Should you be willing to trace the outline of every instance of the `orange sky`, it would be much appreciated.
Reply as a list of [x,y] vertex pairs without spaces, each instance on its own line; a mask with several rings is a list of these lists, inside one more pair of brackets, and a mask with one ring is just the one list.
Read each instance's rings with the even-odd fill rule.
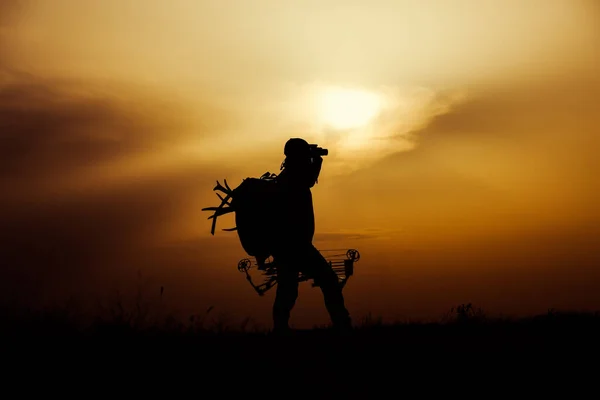
[[[356,275],[345,289],[348,306],[357,319],[368,312],[388,318],[434,317],[461,302],[472,302],[495,313],[543,312],[548,308],[600,308],[600,220],[599,201],[600,97],[600,9],[595,1],[383,1],[359,2],[330,0],[295,2],[269,0],[253,1],[23,1],[0,1],[0,178],[4,296],[43,302],[64,298],[69,294],[104,297],[114,288],[132,290],[140,269],[150,298],[165,286],[165,303],[183,313],[211,306],[241,318],[248,315],[268,324],[273,293],[259,299],[234,267],[244,254],[233,233],[220,232],[213,238],[202,207],[215,205],[214,180],[226,178],[234,186],[244,177],[279,171],[284,141],[298,135],[330,149],[319,183],[314,189],[318,247],[356,247],[362,252]],[[292,322],[300,326],[328,322],[319,292],[305,283]],[[231,218],[219,224],[229,228]]]

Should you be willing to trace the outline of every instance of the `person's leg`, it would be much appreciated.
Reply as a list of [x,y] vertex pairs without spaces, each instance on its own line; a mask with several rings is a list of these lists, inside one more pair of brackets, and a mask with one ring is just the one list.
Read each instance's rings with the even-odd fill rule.
[[297,278],[298,274],[292,271],[288,268],[286,269],[282,268],[278,273],[276,293],[273,309],[273,320],[274,324],[273,329],[278,332],[285,332],[289,330],[289,323],[290,315],[298,296],[298,282]]
[[347,329],[351,328],[351,319],[348,311],[345,306],[341,286],[338,278],[331,266],[319,251],[314,246],[309,250],[308,273],[313,276],[316,284],[320,287],[324,297],[324,301],[334,327],[338,329]]

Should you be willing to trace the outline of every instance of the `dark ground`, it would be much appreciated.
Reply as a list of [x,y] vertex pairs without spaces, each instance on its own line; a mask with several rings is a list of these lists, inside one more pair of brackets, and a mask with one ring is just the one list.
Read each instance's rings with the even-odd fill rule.
[[118,320],[102,321],[83,327],[74,326],[67,319],[40,314],[24,318],[6,317],[2,325],[2,354],[4,386],[15,384],[24,391],[41,390],[48,395],[56,391],[60,394],[74,393],[79,397],[94,392],[115,395],[155,393],[174,397],[176,392],[187,396],[210,397],[307,397],[313,398],[362,397],[407,397],[415,393],[422,397],[435,392],[491,397],[500,393],[512,393],[511,397],[524,397],[527,386],[536,395],[557,395],[559,390],[566,390],[571,399],[577,390],[596,398],[599,386],[600,313],[563,313],[553,312],[535,317],[516,319],[491,319],[477,314],[468,308],[444,322],[385,325],[371,322],[342,337],[326,329],[297,331],[290,337],[278,338],[267,332],[243,332],[216,327],[199,329],[177,324],[139,328],[131,321]]

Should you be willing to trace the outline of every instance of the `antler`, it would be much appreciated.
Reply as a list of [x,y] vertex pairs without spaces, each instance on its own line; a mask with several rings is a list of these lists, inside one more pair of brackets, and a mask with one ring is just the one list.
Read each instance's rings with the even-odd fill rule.
[[224,203],[228,204],[230,207],[231,205],[229,201],[231,195],[227,195],[226,197],[221,196],[219,193],[216,193],[217,197]]
[[217,181],[216,181],[217,183],[215,187],[213,189],[214,191],[219,190],[230,196],[232,194],[232,190],[231,189],[228,185],[226,180],[224,180],[225,187],[222,185]]
[[[209,219],[213,219],[211,229],[211,234],[213,235],[216,228],[216,220],[219,216],[235,211],[231,206],[231,202],[229,201],[233,194],[233,190],[229,186],[226,180],[224,180],[225,186],[221,185],[217,179],[216,186],[212,189],[215,191],[219,191],[223,192],[226,196],[224,197],[217,193],[216,194],[219,198],[221,200],[221,204],[217,207],[207,207],[202,209],[202,211],[214,211],[213,215],[207,218]],[[238,228],[233,228],[229,229],[223,229],[229,231],[235,230]]]

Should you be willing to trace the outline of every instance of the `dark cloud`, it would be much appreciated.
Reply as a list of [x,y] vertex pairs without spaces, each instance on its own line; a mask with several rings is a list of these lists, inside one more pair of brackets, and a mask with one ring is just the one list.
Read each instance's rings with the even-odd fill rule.
[[62,87],[58,84],[35,79],[27,81],[19,80],[0,85],[0,139],[2,143],[0,150],[0,181],[20,181],[28,179],[47,179],[51,176],[71,171],[76,168],[93,165],[135,153],[160,149],[176,136],[180,125],[164,112],[160,113],[160,106],[149,107],[147,100],[140,100],[129,94],[133,99],[126,102],[113,95],[94,95],[93,90],[81,92],[79,87]]
[[[195,208],[189,208],[190,200],[196,198],[201,188],[208,188],[212,186],[213,177],[206,170],[194,170],[172,175],[164,179],[156,179],[139,183],[132,182],[124,188],[84,197],[74,197],[58,202],[23,202],[20,208],[0,212],[0,243],[0,258],[2,262],[2,280],[5,294],[13,288],[29,296],[51,292],[53,286],[68,285],[94,286],[89,280],[100,275],[116,280],[143,266],[148,260],[146,253],[160,239],[162,231],[171,227],[176,220],[197,218],[199,227],[204,220]],[[206,232],[210,228],[206,222]],[[202,206],[200,197],[198,207]]]
[[8,47],[12,44],[9,42],[11,35],[11,29],[19,15],[25,6],[25,1],[17,0],[0,0],[0,81],[3,73],[2,68],[6,66],[9,55]]
[[[546,202],[543,197],[571,198],[568,203],[576,203],[591,211],[589,199],[600,197],[598,175],[594,172],[600,168],[600,164],[595,149],[600,148],[600,117],[596,111],[600,105],[600,79],[584,77],[562,81],[525,84],[511,90],[485,92],[447,114],[438,117],[422,132],[418,133],[422,155],[439,160],[439,164],[464,177],[471,177],[473,181],[499,188],[510,196],[525,196],[530,198],[532,207],[536,201]],[[397,155],[392,162],[401,162],[403,155]]]
[[600,117],[596,111],[600,105],[600,81],[596,79],[573,79],[573,82],[542,82],[497,88],[481,88],[471,96],[469,100],[455,107],[448,113],[435,117],[429,125],[411,135],[418,143],[415,150],[400,152],[387,157],[368,169],[361,170],[347,178],[342,185],[353,180],[357,186],[381,192],[389,191],[383,181],[393,179],[396,187],[406,186],[412,192],[422,190],[436,196],[448,193],[448,188],[453,186],[483,192],[487,189],[491,190],[505,179],[518,181],[519,176],[539,178],[538,183],[554,182],[568,186],[575,181],[582,184],[596,182],[598,176],[593,172],[598,164],[595,148],[600,144]]
[[[37,301],[50,294],[67,293],[78,286],[91,288],[99,277],[116,280],[149,262],[148,252],[177,221],[197,218],[199,223],[207,221],[198,211],[202,207],[213,202],[211,189],[215,178],[210,166],[199,163],[184,163],[184,167],[142,177],[133,176],[121,185],[94,184],[96,178],[110,181],[110,177],[91,175],[87,178],[93,191],[75,191],[61,193],[61,187],[51,185],[80,170],[80,179],[86,180],[86,168],[145,155],[160,155],[170,144],[183,136],[182,129],[189,120],[189,110],[159,96],[141,98],[139,94],[122,91],[98,93],[93,83],[83,86],[79,83],[42,80],[24,73],[10,74],[0,85],[0,182],[3,198],[0,202],[0,279],[2,296]],[[210,126],[218,117],[213,114],[206,123]],[[199,115],[212,113],[209,109],[199,111]],[[226,168],[220,167],[221,173],[232,173]],[[199,199],[196,208],[191,199]]]
[[133,156],[146,157],[165,154],[174,147],[189,142],[196,143],[205,138],[216,135],[235,120],[227,111],[198,100],[194,106],[171,93],[145,89],[129,84],[112,83],[108,84],[91,81],[40,78],[18,70],[0,66],[0,185],[11,198],[19,198],[19,194],[28,195],[47,188],[50,182],[60,185],[75,176],[84,175],[91,169],[113,165],[131,160]]
[[114,110],[113,105],[103,100],[70,98],[56,90],[40,84],[31,83],[6,85],[0,89],[0,134],[3,145],[0,156],[1,178],[6,179],[9,175],[18,178],[26,178],[31,175],[54,173],[84,165],[88,165],[130,152],[141,144],[133,139],[132,124],[119,114],[123,110]]
[[16,17],[18,13],[22,8],[24,1],[20,0],[0,0],[0,28],[1,28],[10,23]]

